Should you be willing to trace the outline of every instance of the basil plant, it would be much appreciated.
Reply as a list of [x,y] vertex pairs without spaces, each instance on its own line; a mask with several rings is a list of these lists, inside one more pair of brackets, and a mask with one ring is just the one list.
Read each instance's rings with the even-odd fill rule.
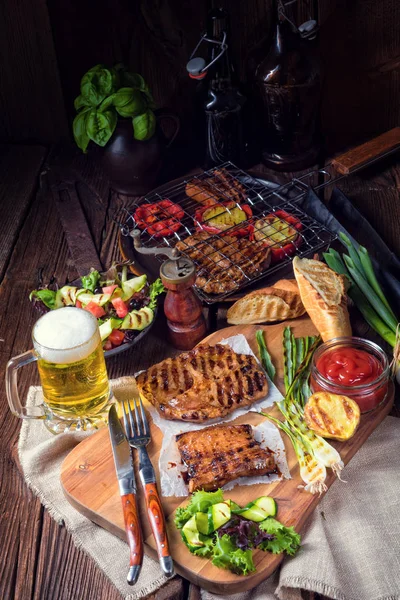
[[109,69],[102,65],[96,65],[82,77],[80,87],[80,94],[75,100],[74,104],[77,114],[73,122],[73,130],[74,138],[79,148],[86,154],[90,140],[101,146],[105,146],[114,132],[118,120],[118,116],[132,120],[134,139],[142,141],[150,139],[155,132],[156,120],[153,110],[154,106],[153,99],[148,87],[141,75],[127,71],[122,64]]

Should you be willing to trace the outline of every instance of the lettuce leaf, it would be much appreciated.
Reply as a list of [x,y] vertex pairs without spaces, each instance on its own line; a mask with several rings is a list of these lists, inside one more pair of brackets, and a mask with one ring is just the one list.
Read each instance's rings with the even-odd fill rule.
[[225,534],[221,537],[217,537],[213,550],[212,563],[218,567],[227,569],[238,574],[245,575],[255,570],[255,568],[252,556],[252,552],[250,549],[246,550],[242,550],[236,547],[231,537]]
[[93,269],[92,269],[88,275],[84,276],[81,277],[82,287],[86,290],[90,291],[94,293],[100,279],[100,275],[98,271]]
[[150,301],[148,307],[154,311],[157,305],[157,299],[156,301],[157,296],[164,292],[165,290],[160,278],[159,278],[153,282],[150,287],[149,291],[149,295]]
[[259,527],[265,532],[274,536],[275,539],[263,541],[258,547],[259,549],[277,554],[285,552],[289,555],[294,555],[300,546],[301,537],[296,532],[293,527],[286,527],[274,518],[270,517],[259,523]]
[[201,490],[198,491],[193,494],[188,505],[184,507],[180,507],[176,510],[174,522],[178,529],[181,529],[188,520],[197,512],[206,512],[211,505],[224,501],[222,489],[219,489],[214,492],[208,492]]
[[200,534],[199,535],[200,540],[205,543],[205,545],[196,549],[192,551],[191,552],[196,555],[201,557],[208,558],[212,556],[213,552],[213,537],[208,536]]
[[48,309],[52,310],[56,308],[56,292],[52,290],[45,288],[47,289],[36,290],[32,291],[29,297],[30,301],[40,300]]

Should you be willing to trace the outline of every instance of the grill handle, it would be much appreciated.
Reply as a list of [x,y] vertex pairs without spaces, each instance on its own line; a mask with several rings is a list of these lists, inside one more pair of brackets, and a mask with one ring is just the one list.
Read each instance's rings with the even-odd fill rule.
[[348,175],[359,169],[372,163],[394,152],[400,148],[400,127],[396,127],[361,145],[356,147],[337,157],[332,161],[332,165],[339,174],[343,175]]

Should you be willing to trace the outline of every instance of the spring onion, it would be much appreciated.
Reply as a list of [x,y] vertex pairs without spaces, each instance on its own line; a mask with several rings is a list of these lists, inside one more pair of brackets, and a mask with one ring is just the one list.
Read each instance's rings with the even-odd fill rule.
[[357,271],[351,258],[345,255],[344,256],[344,260],[351,276],[353,281],[355,282],[377,313],[390,328],[395,332],[397,325],[397,321],[390,308],[389,311],[384,303],[383,303],[364,277]]
[[[378,333],[390,346],[394,347],[396,343],[396,330],[393,326],[397,321],[392,310],[387,308],[388,302],[383,303],[381,299],[383,294],[378,282],[372,283],[376,279],[370,259],[365,256],[367,252],[365,248],[359,247],[361,265],[365,265],[364,276],[359,275],[358,280],[364,279],[368,287],[364,286],[365,293],[372,289],[375,296],[375,304],[380,302],[381,310],[384,309],[391,323],[391,326],[387,324],[373,306],[368,296],[364,294],[353,278],[346,266],[339,253],[331,248],[328,253],[323,254],[325,261],[329,267],[339,274],[345,275],[351,285],[347,293],[359,310],[370,327]],[[354,267],[350,257],[343,256],[349,266]],[[367,273],[370,268],[373,273]],[[353,274],[357,271],[353,268]],[[378,294],[377,285],[380,290]]]
[[256,333],[256,339],[258,346],[261,362],[261,363],[268,375],[272,382],[274,378],[276,371],[275,366],[274,366],[270,355],[267,348],[264,338],[264,334],[263,330],[258,330]]
[[393,316],[395,318],[390,306],[377,280],[370,257],[366,248],[362,246],[359,246],[358,252],[363,269],[369,283],[381,300],[382,302]]
[[283,338],[285,397],[277,405],[285,420],[281,422],[267,414],[262,413],[288,435],[291,441],[299,463],[300,475],[304,483],[304,489],[312,493],[321,493],[326,490],[326,469],[330,467],[339,478],[343,465],[340,455],[327,441],[308,428],[304,419],[304,406],[311,393],[308,383],[312,356],[321,339],[313,337],[295,338],[289,327],[285,327]]
[[359,273],[363,275],[363,269],[360,258],[356,249],[353,245],[350,239],[342,232],[339,233],[339,238],[342,243],[347,249],[349,256],[352,260],[356,269],[357,269]]
[[322,494],[327,488],[325,483],[326,475],[326,468],[321,462],[316,459],[314,455],[309,452],[301,437],[294,433],[287,423],[280,421],[265,413],[261,413],[277,425],[280,429],[286,433],[291,441],[299,463],[300,475],[305,485],[300,487],[313,494],[317,493]]

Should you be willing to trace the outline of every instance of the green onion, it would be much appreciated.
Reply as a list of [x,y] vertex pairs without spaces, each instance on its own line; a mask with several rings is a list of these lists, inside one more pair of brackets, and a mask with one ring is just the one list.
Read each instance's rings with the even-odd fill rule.
[[337,273],[344,275],[351,279],[347,269],[339,253],[335,250],[331,248],[328,253],[323,253],[324,258],[329,267]]
[[340,240],[347,249],[350,257],[353,261],[355,267],[362,276],[363,274],[363,269],[360,258],[356,249],[353,245],[349,238],[342,232],[340,232],[339,235]]
[[394,332],[396,331],[397,321],[391,310],[389,311],[363,276],[361,276],[355,267],[352,259],[345,255],[344,254],[344,259],[351,276],[364,295],[379,315],[392,330]]
[[283,346],[284,368],[284,379],[285,391],[289,388],[292,382],[293,378],[292,352],[291,345],[291,334],[290,327],[285,327],[283,334]]
[[274,379],[276,371],[275,366],[273,365],[271,357],[267,349],[266,344],[264,338],[264,334],[263,330],[258,330],[256,333],[256,338],[258,346],[261,362],[271,381]]
[[395,347],[395,334],[389,326],[384,322],[366,299],[359,287],[353,283],[348,291],[348,294],[370,327],[378,333],[391,347]]
[[[393,347],[395,344],[395,335],[393,331],[380,317],[354,281],[341,257],[337,251],[331,248],[328,253],[324,253],[324,258],[329,267],[339,274],[345,275],[351,283],[350,287],[347,293],[359,310],[370,327],[376,331],[383,339]],[[348,256],[347,261],[351,260]]]
[[376,278],[371,259],[366,248],[360,245],[358,252],[363,269],[366,276],[367,280],[378,296],[382,302],[387,308],[392,315],[396,321],[396,318]]

